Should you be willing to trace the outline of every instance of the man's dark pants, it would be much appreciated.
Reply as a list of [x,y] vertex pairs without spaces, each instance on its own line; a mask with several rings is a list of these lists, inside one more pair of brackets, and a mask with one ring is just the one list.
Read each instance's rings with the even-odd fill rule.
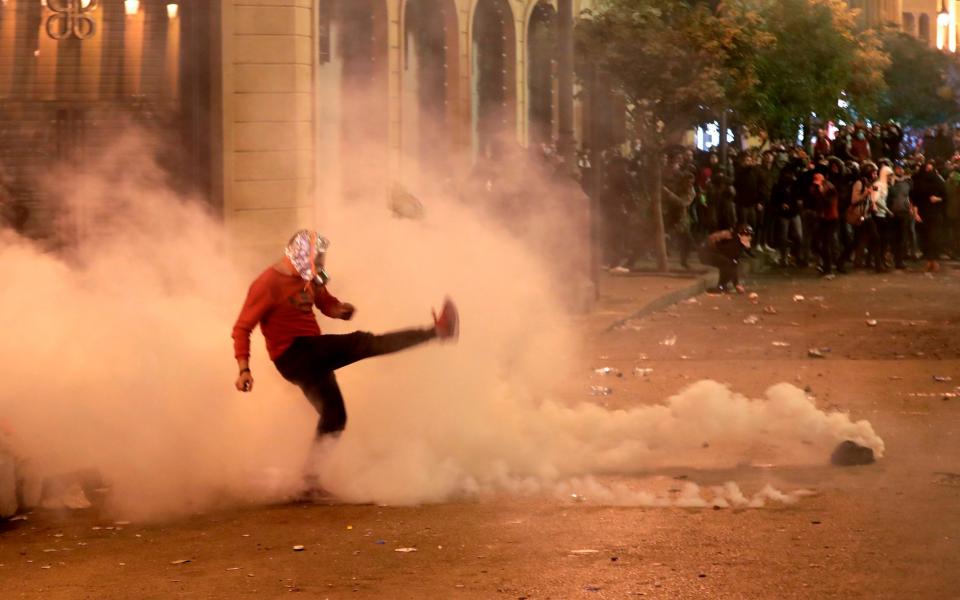
[[739,271],[738,262],[721,253],[715,251],[709,248],[702,248],[699,252],[699,257],[702,263],[706,265],[718,268],[719,272],[719,276],[718,287],[722,287],[731,282],[735,285],[739,284]]
[[817,244],[821,259],[822,270],[824,274],[831,274],[837,262],[834,248],[837,230],[839,221],[832,219],[820,219],[816,231],[818,237]]
[[357,332],[339,335],[322,335],[296,338],[293,343],[274,363],[284,378],[300,387],[306,397],[321,416],[317,428],[317,436],[340,432],[345,428],[347,417],[343,398],[334,374],[335,370],[367,358],[396,352],[428,341],[437,336],[433,328],[405,330],[376,336],[368,332]]

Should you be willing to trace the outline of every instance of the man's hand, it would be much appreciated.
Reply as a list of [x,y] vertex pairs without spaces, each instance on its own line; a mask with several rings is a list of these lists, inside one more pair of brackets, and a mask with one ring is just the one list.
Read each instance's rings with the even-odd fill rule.
[[246,369],[239,374],[235,383],[236,389],[242,392],[248,392],[252,390],[254,381],[250,370]]
[[939,203],[943,201],[943,198],[938,196],[933,195],[930,198],[931,203]]
[[347,303],[341,303],[335,310],[334,318],[345,320],[351,320],[356,310],[353,304]]

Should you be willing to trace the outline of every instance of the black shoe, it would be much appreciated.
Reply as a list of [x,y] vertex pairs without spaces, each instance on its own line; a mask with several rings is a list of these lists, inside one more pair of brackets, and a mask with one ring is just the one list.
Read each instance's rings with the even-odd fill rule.
[[706,293],[711,294],[722,294],[726,293],[725,287],[721,286],[715,286],[706,289]]

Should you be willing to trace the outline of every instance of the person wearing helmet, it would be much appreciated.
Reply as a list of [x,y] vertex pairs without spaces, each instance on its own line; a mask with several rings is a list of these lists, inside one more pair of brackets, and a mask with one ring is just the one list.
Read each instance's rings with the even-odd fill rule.
[[744,293],[745,287],[740,283],[739,262],[744,254],[749,255],[754,233],[753,229],[750,225],[744,224],[736,228],[720,230],[710,234],[699,252],[700,259],[703,264],[718,268],[719,276],[717,286],[707,289],[708,293],[723,293],[733,289],[738,293]]
[[268,355],[282,376],[299,387],[320,416],[316,431],[317,438],[337,435],[345,428],[347,417],[343,398],[334,373],[338,369],[367,358],[392,353],[435,339],[456,340],[459,333],[458,313],[453,301],[446,299],[439,317],[434,316],[434,323],[427,327],[403,330],[380,335],[359,331],[343,335],[322,334],[314,312],[317,307],[325,316],[349,321],[355,313],[355,307],[336,298],[329,290],[325,262],[329,241],[314,231],[300,230],[290,239],[282,258],[262,272],[250,286],[245,302],[233,328],[234,351],[239,370],[235,384],[237,391],[252,392],[254,383],[249,361],[251,332],[258,324],[265,339]]

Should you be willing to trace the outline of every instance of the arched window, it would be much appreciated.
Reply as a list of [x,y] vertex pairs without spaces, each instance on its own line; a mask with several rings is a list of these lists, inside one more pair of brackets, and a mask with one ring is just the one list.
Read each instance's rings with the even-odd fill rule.
[[928,14],[924,13],[919,16],[918,36],[923,42],[929,45],[931,40],[930,22],[930,18]]
[[914,14],[910,12],[904,12],[902,15],[902,31],[911,35],[917,35],[917,27],[916,18]]

